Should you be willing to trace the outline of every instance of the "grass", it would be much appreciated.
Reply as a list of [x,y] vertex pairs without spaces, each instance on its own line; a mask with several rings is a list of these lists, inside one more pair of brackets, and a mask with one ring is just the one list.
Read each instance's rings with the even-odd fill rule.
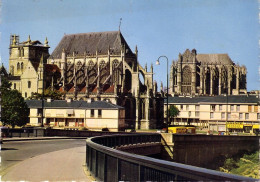
[[260,175],[259,173],[260,169],[259,155],[259,151],[256,152],[251,154],[244,154],[243,157],[236,159],[231,159],[233,158],[226,159],[226,160],[223,167],[220,167],[220,171],[229,173],[234,174],[240,175],[253,178],[259,179]]

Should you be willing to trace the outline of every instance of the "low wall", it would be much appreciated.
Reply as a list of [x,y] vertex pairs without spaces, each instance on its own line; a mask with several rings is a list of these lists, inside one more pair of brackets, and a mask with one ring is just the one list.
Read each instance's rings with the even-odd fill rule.
[[125,134],[125,132],[116,132],[102,131],[98,131],[78,130],[70,130],[54,129],[34,128],[30,128],[16,129],[4,128],[6,129],[2,129],[2,137],[35,137],[54,136],[58,136],[77,137],[89,137],[106,135],[117,134]]
[[45,132],[45,136],[60,136],[77,137],[90,137],[106,135],[117,134],[125,134],[125,132],[117,132],[101,131],[96,131],[80,130],[69,130],[53,129],[46,129]]
[[[228,157],[231,157],[240,153],[251,152],[255,151],[259,149],[259,136],[229,136],[207,135],[179,135],[166,133],[162,135],[164,139],[163,144],[168,143],[164,147],[170,156],[172,161],[185,164],[201,167],[212,169],[216,169],[221,161],[222,160]],[[165,155],[161,158],[166,158],[167,156]],[[169,160],[169,157],[166,159]]]

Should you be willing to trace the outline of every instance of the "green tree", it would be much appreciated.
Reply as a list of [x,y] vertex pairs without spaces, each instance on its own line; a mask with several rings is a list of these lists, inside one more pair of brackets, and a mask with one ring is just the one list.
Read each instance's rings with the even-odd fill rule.
[[11,90],[11,83],[4,77],[2,77],[2,83],[0,88],[1,92],[1,105],[2,109],[1,116],[1,120],[4,125],[11,125],[13,128],[16,124],[18,126],[22,126],[26,124],[28,122],[29,110],[26,103],[25,104],[24,99],[19,91],[15,90]]
[[[53,90],[49,88],[47,89],[45,89],[44,92],[44,98],[50,98],[56,100],[62,100],[62,98],[64,94],[65,93],[55,90]],[[40,99],[42,98],[42,94],[38,93],[34,92],[36,93],[33,93],[31,97],[28,99]]]
[[[179,109],[174,105],[170,105],[168,112],[169,112],[169,118],[173,118],[179,115]],[[167,110],[166,113],[167,115]]]

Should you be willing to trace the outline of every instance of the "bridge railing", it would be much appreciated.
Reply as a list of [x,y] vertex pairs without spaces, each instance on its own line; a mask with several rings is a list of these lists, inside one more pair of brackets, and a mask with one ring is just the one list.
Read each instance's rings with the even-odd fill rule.
[[154,134],[144,134],[118,135],[95,137],[87,139],[86,146],[86,165],[91,174],[98,180],[103,181],[115,182],[120,181],[255,181],[255,179],[229,174],[207,169],[161,160],[153,158],[129,153],[117,150],[115,148],[120,146],[129,145],[134,145],[139,144],[161,142],[161,135],[156,133]]

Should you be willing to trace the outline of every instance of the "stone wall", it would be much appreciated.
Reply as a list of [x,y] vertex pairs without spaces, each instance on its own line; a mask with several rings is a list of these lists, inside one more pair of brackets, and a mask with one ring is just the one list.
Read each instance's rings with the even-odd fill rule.
[[162,158],[176,162],[205,168],[216,169],[221,161],[224,161],[225,158],[235,156],[233,155],[242,154],[248,152],[252,152],[259,149],[259,136],[235,136],[201,135],[181,135],[165,133],[166,134],[162,134],[163,140],[164,148],[166,152],[162,153]]

